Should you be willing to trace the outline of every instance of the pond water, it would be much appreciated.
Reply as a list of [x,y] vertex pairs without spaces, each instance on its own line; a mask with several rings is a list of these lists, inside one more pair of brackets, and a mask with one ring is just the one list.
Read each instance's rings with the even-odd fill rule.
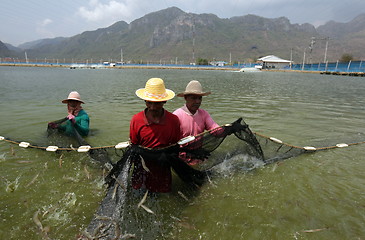
[[[145,108],[144,102],[135,95],[135,89],[142,88],[150,77],[163,78],[167,87],[177,93],[183,91],[187,83],[193,79],[199,80],[206,90],[212,91],[211,95],[203,98],[202,108],[207,109],[218,124],[227,124],[242,116],[253,131],[277,138],[296,146],[311,146],[322,147],[344,142],[348,143],[364,141],[365,83],[363,78],[314,74],[279,72],[242,73],[225,71],[199,70],[109,69],[76,69],[56,68],[0,67],[0,136],[41,146],[47,146],[46,123],[66,116],[66,106],[60,102],[73,90],[78,90],[85,103],[84,107],[91,119],[91,134],[85,139],[93,146],[109,146],[128,140],[129,123],[131,116]],[[219,176],[203,186],[196,195],[187,202],[179,196],[178,189],[162,196],[158,209],[178,223],[167,227],[163,235],[154,235],[150,239],[361,239],[365,234],[365,168],[364,143],[353,146],[305,154],[247,172],[236,171]],[[87,227],[105,194],[102,169],[85,154],[74,152],[54,153],[32,148],[25,148],[0,140],[0,239],[75,239]],[[175,97],[164,106],[170,112],[183,105],[183,99]]]

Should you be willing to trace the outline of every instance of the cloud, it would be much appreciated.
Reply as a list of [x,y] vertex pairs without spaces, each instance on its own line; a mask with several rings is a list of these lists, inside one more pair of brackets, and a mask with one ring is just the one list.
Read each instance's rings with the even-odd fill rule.
[[39,37],[46,38],[52,38],[54,37],[54,33],[53,32],[48,30],[47,27],[49,25],[53,23],[53,20],[47,18],[39,22],[38,21],[36,28],[36,32],[41,36]]
[[132,18],[132,12],[130,8],[134,5],[131,1],[120,2],[113,0],[110,1],[105,4],[102,3],[97,0],[90,0],[88,7],[83,6],[78,8],[77,14],[83,18],[90,22],[105,21],[111,22],[128,19]]
[[41,27],[45,27],[53,22],[51,19],[47,18],[45,19],[39,24]]

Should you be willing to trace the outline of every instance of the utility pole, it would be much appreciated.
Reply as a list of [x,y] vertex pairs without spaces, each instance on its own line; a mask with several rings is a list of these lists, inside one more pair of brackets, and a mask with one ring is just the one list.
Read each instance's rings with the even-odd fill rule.
[[309,46],[310,52],[309,51],[310,55],[310,62],[308,63],[312,64],[312,52],[314,45],[316,41],[315,42],[316,38],[314,37],[312,37],[311,40],[311,42]]
[[328,61],[327,60],[327,55],[328,45],[329,37],[327,37],[325,38],[326,42],[325,53],[324,58],[324,62]]
[[324,57],[324,63],[328,62],[327,61],[327,53],[328,47],[329,37],[320,38],[312,37],[311,40],[311,42],[309,46],[310,52],[310,63],[312,63],[312,52],[314,45],[316,42],[316,40],[324,40],[326,41]]
[[195,65],[195,21],[193,18],[193,24],[192,29],[193,33],[192,31],[193,37],[192,41],[193,46],[191,47],[193,47],[192,52],[192,61]]
[[123,64],[123,51],[121,47],[121,64]]

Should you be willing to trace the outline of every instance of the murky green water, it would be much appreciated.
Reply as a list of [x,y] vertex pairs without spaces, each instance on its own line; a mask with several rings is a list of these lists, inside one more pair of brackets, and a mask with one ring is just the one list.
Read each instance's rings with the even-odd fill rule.
[[[164,78],[167,87],[177,92],[183,91],[187,83],[193,79],[200,80],[205,88],[212,91],[212,95],[204,98],[203,107],[208,110],[219,124],[229,123],[242,116],[254,131],[300,146],[326,146],[338,143],[364,141],[365,79],[311,74],[265,72],[255,73],[242,73],[218,71],[158,70],[106,70],[0,67],[0,136],[43,146],[47,146],[46,126],[49,121],[60,119],[66,115],[66,106],[60,103],[73,89],[79,91],[85,103],[84,108],[90,116],[92,134],[86,139],[92,146],[109,146],[128,139],[129,121],[131,116],[144,108],[144,103],[135,96],[134,91],[142,87],[151,76]],[[187,204],[176,192],[162,196],[159,208],[166,215],[172,215],[171,222],[179,219],[163,238],[158,235],[158,239],[362,239],[365,235],[365,159],[364,155],[365,143],[360,145],[303,155],[245,173],[238,171],[213,179],[213,183],[207,183],[196,196],[190,199],[191,204]],[[0,142],[0,239],[76,239],[78,235],[89,223],[105,193],[102,169],[86,155],[74,152],[52,153],[34,149],[26,149],[4,142]],[[182,98],[175,98],[165,105],[166,109],[172,111],[183,104]],[[42,223],[43,233],[36,224],[37,219]]]

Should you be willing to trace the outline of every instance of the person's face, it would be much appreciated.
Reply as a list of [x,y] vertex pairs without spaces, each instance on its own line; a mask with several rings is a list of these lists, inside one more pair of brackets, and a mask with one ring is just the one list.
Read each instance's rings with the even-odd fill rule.
[[161,102],[157,102],[145,101],[147,109],[149,110],[147,111],[158,112],[162,111],[163,107],[166,102],[167,101]]
[[196,95],[186,95],[185,97],[186,105],[190,112],[194,114],[199,108],[202,102],[202,96]]
[[72,100],[68,100],[68,102],[67,103],[69,107],[75,108],[81,103],[78,101]]

